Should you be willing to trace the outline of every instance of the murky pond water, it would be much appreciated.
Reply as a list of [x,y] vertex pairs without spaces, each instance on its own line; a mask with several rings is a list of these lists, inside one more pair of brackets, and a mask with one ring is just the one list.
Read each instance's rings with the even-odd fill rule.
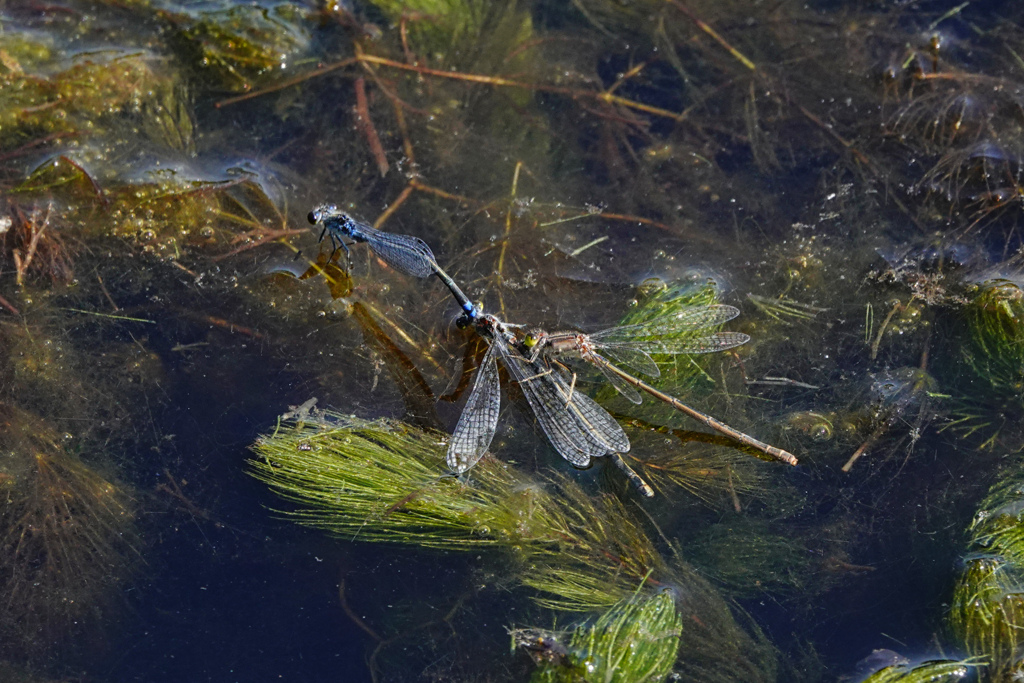
[[[705,0],[530,2],[469,0],[339,3],[0,0],[0,577],[0,671],[4,680],[159,681],[886,681],[1021,680],[1023,636],[1024,267],[1020,226],[1024,180],[1024,15],[1016,2],[762,3]],[[627,382],[558,355],[528,361],[527,329],[599,331],[619,324],[646,335],[658,372],[611,333],[607,357],[699,410],[800,460],[794,468],[647,396],[637,405]],[[420,237],[482,315],[509,322],[508,337],[460,322],[460,307],[436,277],[416,278],[371,243],[340,244],[306,216],[325,201],[388,233]],[[501,386],[500,411],[479,452],[451,472],[444,456],[465,405],[478,409]],[[589,433],[581,416],[560,437],[551,425],[573,410],[603,421]],[[593,467],[573,467],[571,444],[590,439]],[[627,466],[654,489],[647,499],[622,474]],[[538,408],[545,392],[561,391],[565,403]]]

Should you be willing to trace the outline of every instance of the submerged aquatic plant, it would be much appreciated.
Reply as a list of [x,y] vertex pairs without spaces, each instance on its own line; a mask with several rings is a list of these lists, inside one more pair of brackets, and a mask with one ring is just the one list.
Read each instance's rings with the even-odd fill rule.
[[629,681],[662,681],[669,674],[676,659],[683,624],[672,594],[665,591],[651,596],[636,595],[615,605],[592,623],[580,624],[570,633],[557,634],[529,629],[512,630],[513,646],[526,650],[539,666],[531,678],[534,683]]
[[544,528],[534,526],[534,497],[549,498],[541,486],[510,467],[486,458],[474,471],[473,481],[465,484],[448,473],[444,458],[442,435],[423,432],[388,420],[371,422],[331,414],[321,420],[279,427],[274,433],[260,438],[253,447],[260,459],[251,461],[253,474],[285,498],[301,504],[301,509],[284,514],[301,524],[364,540],[409,543],[430,547],[454,548],[552,540],[544,537]]
[[1020,476],[1019,462],[990,492],[980,505],[970,529],[969,554],[955,588],[949,616],[950,628],[969,654],[987,660],[991,681],[1011,680],[1007,676],[1024,674],[1024,663],[1019,656],[1024,644],[1024,596],[1020,588],[1024,583],[1024,479]]
[[[441,436],[387,420],[368,421],[331,414],[316,414],[297,422],[282,424],[252,446],[259,458],[250,462],[252,474],[299,507],[283,514],[296,522],[358,540],[399,543],[454,550],[489,547],[513,552],[519,582],[537,592],[535,601],[544,606],[571,611],[607,610],[627,600],[643,606],[654,595],[662,603],[674,603],[679,614],[700,624],[683,632],[684,654],[678,665],[686,674],[679,680],[706,681],[729,680],[712,672],[731,672],[750,682],[771,680],[775,654],[756,634],[752,637],[736,623],[726,603],[696,571],[679,560],[666,561],[621,501],[611,496],[590,496],[568,478],[558,477],[545,481],[528,477],[506,463],[485,457],[472,472],[470,479],[463,482],[446,472],[445,446]],[[609,641],[594,636],[589,647],[599,650]],[[608,638],[614,637],[615,616],[608,616]],[[659,618],[670,618],[658,609]]]
[[633,592],[638,581],[664,565],[650,540],[617,499],[606,495],[594,499],[565,477],[542,482],[494,459],[486,458],[475,468],[471,479],[463,482],[450,474],[445,463],[443,436],[389,421],[369,422],[334,414],[304,424],[286,425],[259,440],[253,447],[260,458],[251,462],[254,476],[268,483],[278,494],[299,504],[299,510],[284,513],[296,522],[360,540],[404,543],[436,548],[513,547],[537,565],[521,580],[547,596],[537,600],[563,609],[584,610],[611,605]]
[[[142,122],[142,132],[152,135],[154,141],[167,143],[170,148],[188,150],[192,148],[191,118],[182,106],[184,98],[179,82],[161,66],[166,62],[151,54],[137,53],[103,59],[96,55],[80,58],[63,70],[54,72],[35,63],[27,63],[24,68],[10,57],[0,69],[0,150],[10,150],[26,144],[88,135],[95,139],[111,133],[125,133],[127,125]],[[137,114],[142,114],[140,121],[131,120]]]
[[749,517],[738,517],[715,524],[688,544],[688,557],[731,595],[750,596],[765,592],[776,593],[802,588],[801,572],[806,571],[810,554],[801,539],[780,534],[764,521]]
[[964,310],[967,337],[961,351],[964,362],[972,376],[970,382],[962,383],[964,393],[957,398],[949,428],[966,436],[977,434],[985,437],[982,448],[992,448],[1001,438],[1012,439],[1015,445],[1020,438],[1020,431],[1003,427],[1015,424],[1024,409],[1021,394],[1024,389],[1024,293],[1015,282],[996,278],[981,284]]
[[965,679],[978,664],[969,660],[935,660],[920,663],[916,665],[900,664],[884,668],[863,679],[860,683],[951,683]]
[[300,3],[279,2],[268,5],[254,4],[244,5],[222,2],[204,5],[188,13],[159,12],[160,16],[172,26],[172,40],[195,66],[207,76],[207,82],[229,91],[244,92],[279,74],[291,64],[305,56],[310,42],[309,10]]
[[[625,326],[665,321],[670,324],[676,315],[683,314],[694,307],[705,307],[718,303],[718,288],[712,281],[668,283],[653,278],[640,286],[640,296],[636,307],[629,311],[618,324]],[[683,397],[690,395],[700,384],[713,385],[714,381],[703,369],[696,356],[684,354],[651,354],[662,373],[657,382],[658,388],[670,393]],[[677,325],[672,327],[676,336],[664,335],[663,343],[683,345],[689,340],[705,336],[716,330],[709,328],[693,328]],[[653,400],[647,400],[639,408],[631,409],[630,413],[650,419],[654,416],[662,418],[679,416],[673,410]],[[636,338],[631,341],[642,342],[644,338]]]
[[13,407],[0,405],[0,479],[6,503],[0,511],[0,580],[4,607],[0,628],[12,642],[19,642],[30,651],[45,647],[62,635],[88,636],[103,608],[115,603],[139,551],[139,542],[134,530],[135,506],[125,486],[105,477],[63,447],[56,433],[42,420]]

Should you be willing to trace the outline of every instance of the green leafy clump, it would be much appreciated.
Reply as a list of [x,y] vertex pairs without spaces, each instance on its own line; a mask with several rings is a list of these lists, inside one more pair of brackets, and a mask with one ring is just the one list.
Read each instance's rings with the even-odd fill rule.
[[140,130],[173,149],[192,150],[192,126],[183,91],[175,78],[160,67],[164,61],[147,52],[103,59],[94,55],[79,60],[68,68],[54,72],[36,69],[7,54],[0,65],[0,149],[10,149],[50,136],[57,138],[93,137],[110,133],[127,133],[130,128],[133,135],[138,135],[138,120],[145,121]]
[[986,438],[981,447],[992,448],[999,439],[1008,438],[1014,440],[1012,446],[1019,447],[1020,429],[1003,430],[1015,425],[1024,408],[1021,398],[1024,387],[1024,292],[1016,283],[997,278],[981,284],[964,310],[966,328],[961,353],[969,373],[968,381],[962,383],[964,394],[953,401],[951,429],[966,437],[977,434]]
[[372,4],[382,11],[393,23],[405,22],[411,49],[424,55],[434,63],[481,73],[515,73],[521,80],[524,76],[523,67],[530,64],[522,54],[512,58],[508,57],[515,49],[530,40],[533,35],[533,26],[529,4],[520,2],[494,3],[487,0],[372,0]]
[[6,646],[19,645],[31,651],[72,636],[90,637],[99,617],[117,602],[139,551],[139,543],[135,528],[135,505],[127,489],[65,449],[53,428],[41,419],[11,406],[0,404],[0,485],[5,503],[0,512],[0,588],[3,596],[0,632],[4,634]]
[[227,91],[244,92],[281,75],[283,71],[307,55],[310,43],[310,10],[299,3],[281,2],[267,6],[259,4],[240,5],[223,1],[212,8],[208,5],[187,14],[162,13],[162,17],[168,20],[173,28],[173,40],[202,74],[205,81]]
[[1024,673],[1024,662],[1020,661],[1019,654],[1024,644],[1024,593],[1020,590],[1024,582],[1024,484],[1017,470],[994,487],[980,506],[970,529],[969,555],[955,589],[948,620],[953,632],[970,655],[987,659],[992,680],[1001,680],[1010,673]]
[[681,681],[772,680],[775,663],[773,649],[738,625],[725,601],[694,569],[678,559],[666,562],[634,516],[617,497],[588,495],[580,486],[563,476],[539,481],[505,463],[485,457],[472,471],[472,478],[462,482],[449,473],[444,462],[444,436],[386,420],[368,421],[324,413],[300,422],[283,424],[252,446],[259,458],[251,461],[252,474],[298,507],[282,514],[298,523],[358,540],[399,543],[454,550],[489,548],[510,553],[518,582],[534,591],[536,603],[549,608],[579,612],[610,609],[632,599],[639,601],[655,596],[673,596],[680,619],[698,624],[682,633],[684,655],[676,666]]
[[663,592],[650,596],[636,596],[618,603],[591,623],[580,624],[571,633],[559,635],[533,631],[513,631],[513,644],[528,650],[539,665],[531,679],[535,683],[635,681],[659,682],[670,674],[679,649],[682,621],[671,593]]
[[555,537],[564,539],[553,552],[531,558],[530,570],[522,576],[521,581],[539,593],[538,603],[549,608],[571,611],[584,611],[607,608],[634,593],[637,583],[645,580],[653,586],[675,582],[677,578],[642,528],[629,513],[622,501],[613,496],[592,497],[572,482],[561,480],[557,492],[543,512]]
[[976,375],[988,385],[987,389],[1003,395],[1019,396],[1024,386],[1024,293],[1017,284],[1006,280],[992,280],[982,284],[977,293],[965,311],[970,332],[971,344],[964,352],[965,360]]
[[800,539],[778,533],[767,522],[748,516],[737,516],[709,527],[695,538],[692,544],[687,544],[688,557],[705,571],[707,575],[731,594],[748,597],[765,592],[775,593],[802,588],[801,571],[806,573],[811,555]]
[[252,461],[253,474],[282,496],[303,506],[297,511],[285,513],[299,523],[359,539],[446,548],[492,546],[504,543],[545,542],[545,528],[537,525],[540,509],[550,498],[544,488],[499,461],[485,459],[473,470],[473,482],[463,482],[448,474],[443,451],[443,435],[424,432],[390,421],[367,422],[350,417],[330,416],[323,421],[282,427],[261,439],[253,446],[260,459]]
[[511,550],[529,567],[519,580],[539,593],[538,602],[552,608],[574,611],[605,609],[634,593],[637,584],[647,579],[653,587],[676,579],[641,526],[614,496],[592,497],[564,476],[540,482],[497,460],[486,458],[473,469],[471,479],[463,482],[449,473],[444,458],[444,436],[385,420],[369,422],[330,414],[317,421],[280,427],[275,433],[261,438],[253,447],[259,458],[252,461],[253,473],[283,497],[299,504],[299,509],[283,513],[299,523],[360,540],[400,543],[447,549],[499,547]]
[[275,433],[261,438],[253,447],[260,459],[252,461],[253,473],[283,497],[299,504],[299,509],[283,513],[299,523],[360,540],[399,543],[449,549],[502,546],[530,565],[520,580],[540,594],[537,601],[546,606],[575,612],[607,607],[634,593],[638,581],[668,579],[666,565],[642,528],[631,518],[622,502],[611,496],[592,497],[565,477],[542,482],[490,457],[478,463],[467,482],[450,475],[444,460],[444,436],[385,420],[369,422],[330,414],[314,422],[282,426]]
[[916,665],[897,665],[884,668],[863,679],[862,683],[952,683],[966,678],[975,664],[969,661],[943,660],[925,661]]
[[[678,314],[684,314],[696,307],[704,307],[715,304],[718,299],[718,291],[713,282],[667,284],[659,280],[650,280],[641,285],[638,305],[621,319],[620,325],[650,325],[658,330],[657,343],[670,347],[674,345],[685,346],[688,342],[715,332],[715,328],[696,328],[676,323]],[[652,357],[658,365],[661,374],[654,383],[661,389],[678,396],[685,397],[701,386],[705,388],[714,387],[715,381],[702,367],[698,355],[651,353]],[[672,409],[653,400],[647,400],[637,409],[632,409],[630,414],[649,419],[663,419],[674,414]],[[646,337],[634,337],[633,341],[644,341]]]

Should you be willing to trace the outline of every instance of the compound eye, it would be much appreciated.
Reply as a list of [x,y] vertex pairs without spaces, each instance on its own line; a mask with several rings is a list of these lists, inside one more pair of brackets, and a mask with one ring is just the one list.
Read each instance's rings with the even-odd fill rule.
[[525,334],[523,341],[523,345],[528,348],[535,346],[538,340],[536,336],[532,334]]
[[314,225],[318,223],[319,217],[319,211],[313,210],[308,213],[307,218],[308,222]]

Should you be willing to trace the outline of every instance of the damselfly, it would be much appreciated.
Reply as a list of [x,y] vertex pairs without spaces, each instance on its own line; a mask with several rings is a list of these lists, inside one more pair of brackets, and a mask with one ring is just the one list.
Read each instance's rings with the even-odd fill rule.
[[500,390],[497,363],[499,359],[515,382],[519,385],[546,436],[561,456],[577,467],[588,467],[593,458],[609,456],[645,497],[654,496],[653,489],[628,466],[619,454],[630,450],[628,437],[614,418],[592,399],[574,389],[561,372],[554,372],[543,363],[525,358],[514,348],[517,342],[514,327],[474,307],[459,319],[462,326],[470,326],[489,343],[488,349],[477,372],[468,398],[450,442],[447,454],[447,463],[454,472],[461,474],[473,467],[489,448],[496,430],[500,405]]
[[513,345],[530,362],[540,364],[553,374],[564,373],[559,364],[542,364],[543,359],[555,360],[564,355],[577,356],[597,367],[617,390],[634,403],[641,403],[640,389],[711,428],[743,444],[790,465],[797,465],[796,457],[784,450],[771,446],[743,433],[659,390],[618,367],[602,355],[599,350],[647,375],[656,377],[661,374],[650,354],[701,354],[733,348],[750,340],[748,335],[732,332],[720,332],[696,337],[687,333],[721,324],[737,316],[740,311],[732,306],[712,305],[691,308],[676,314],[639,324],[612,328],[591,334],[569,331],[551,333],[541,330],[531,330]]
[[345,241],[346,237],[357,243],[366,243],[381,260],[391,267],[405,274],[420,278],[436,275],[450,290],[466,314],[475,309],[466,296],[447,273],[439,266],[429,246],[421,239],[411,236],[380,231],[340,210],[335,205],[323,204],[309,212],[308,219],[311,224],[324,226],[319,239],[329,237],[335,249],[342,248],[345,252],[347,261],[351,260],[351,254]]

